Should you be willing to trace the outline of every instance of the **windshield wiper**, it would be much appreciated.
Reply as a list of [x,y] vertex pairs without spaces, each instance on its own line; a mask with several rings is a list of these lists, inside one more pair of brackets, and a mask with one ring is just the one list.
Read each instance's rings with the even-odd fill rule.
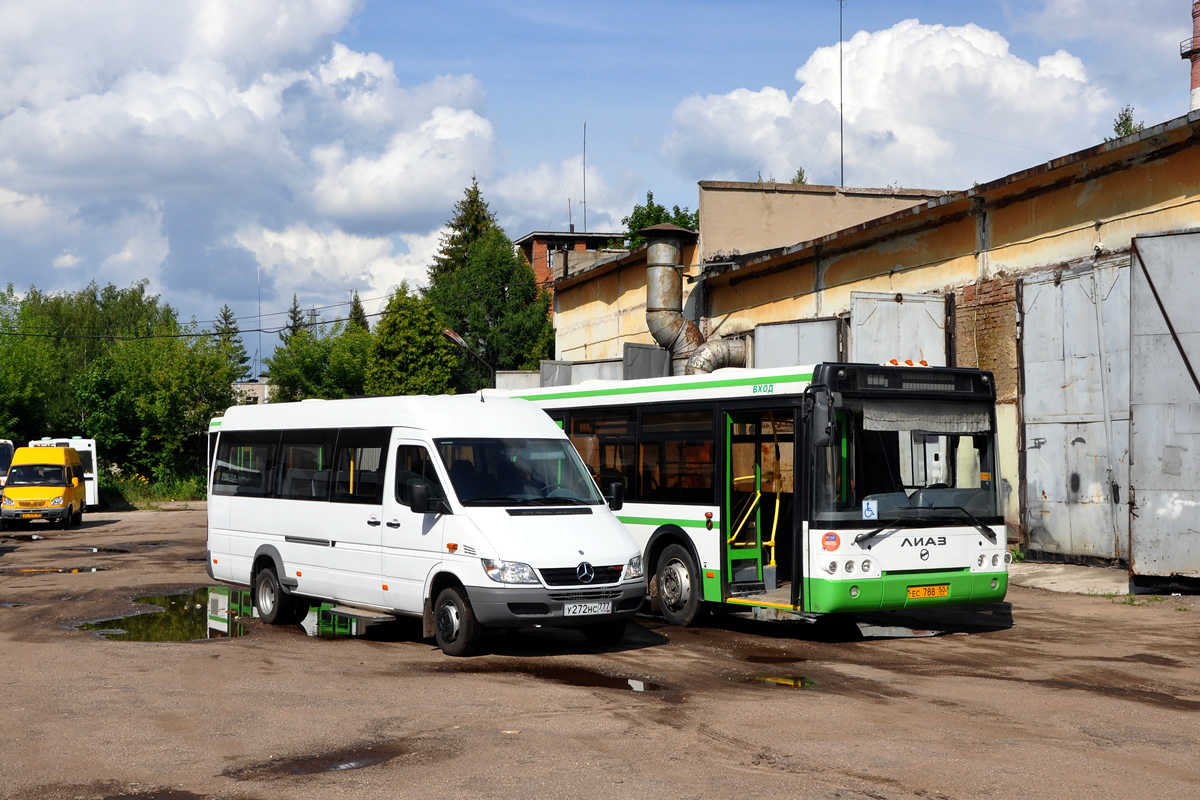
[[886,521],[882,526],[871,531],[857,535],[854,540],[854,544],[861,544],[870,540],[886,530],[894,528],[895,529],[931,527],[939,523],[939,520],[922,517],[915,517],[910,519],[898,518]]
[[997,540],[997,533],[988,526],[982,523],[962,506],[931,506],[927,509],[937,511],[954,510],[962,512],[976,529],[978,530],[995,544]]

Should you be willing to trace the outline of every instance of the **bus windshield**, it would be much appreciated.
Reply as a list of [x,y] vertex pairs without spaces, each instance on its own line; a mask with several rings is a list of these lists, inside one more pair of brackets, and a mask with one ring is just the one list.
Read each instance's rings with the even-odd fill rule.
[[818,524],[860,527],[892,522],[920,524],[921,519],[970,524],[972,519],[997,522],[1001,513],[995,442],[989,405],[941,401],[902,401],[846,398],[843,407],[835,410],[835,429],[831,447],[815,450],[813,490],[813,521]]
[[24,486],[41,486],[62,487],[66,485],[64,467],[60,465],[19,465],[11,468],[8,475],[6,486],[10,488]]
[[598,505],[603,499],[575,450],[567,440],[517,439],[476,439],[438,439],[437,444],[440,456],[447,468],[455,493],[464,506],[567,505]]

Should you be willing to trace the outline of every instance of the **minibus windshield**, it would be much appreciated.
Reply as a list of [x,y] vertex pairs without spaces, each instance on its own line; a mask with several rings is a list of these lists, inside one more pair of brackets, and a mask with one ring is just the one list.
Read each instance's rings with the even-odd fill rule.
[[66,485],[64,475],[64,467],[60,465],[18,465],[11,468],[5,485],[9,488],[24,486],[45,486],[62,487]]
[[567,440],[505,438],[437,439],[438,452],[446,467],[455,493],[464,506],[573,505],[599,505],[603,499],[575,450]]

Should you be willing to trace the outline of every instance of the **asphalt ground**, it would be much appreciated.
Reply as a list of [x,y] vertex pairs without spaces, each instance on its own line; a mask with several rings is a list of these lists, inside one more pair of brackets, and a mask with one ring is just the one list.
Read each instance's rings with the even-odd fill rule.
[[77,626],[88,621],[115,628],[114,618],[151,610],[134,598],[204,590],[204,510],[174,507],[167,511],[88,515],[82,528],[28,530],[0,539],[0,795],[14,800],[195,798],[604,797],[1071,798],[1193,797],[1200,794],[1200,604],[1191,596],[1128,595],[1122,571],[1024,563],[1014,564],[1006,603],[805,623],[757,622],[742,614],[716,616],[689,630],[641,616],[619,647],[594,648],[573,630],[535,630],[489,637],[481,657],[448,659],[410,621],[370,628],[362,638],[310,638],[300,626],[274,627],[244,617],[244,638],[169,642],[117,642]]

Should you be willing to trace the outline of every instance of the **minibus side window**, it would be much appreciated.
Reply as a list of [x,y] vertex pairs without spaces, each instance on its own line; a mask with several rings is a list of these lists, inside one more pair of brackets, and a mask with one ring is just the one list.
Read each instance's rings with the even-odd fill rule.
[[275,458],[279,440],[279,431],[234,431],[221,434],[213,477],[213,494],[258,497],[269,497],[272,493],[276,465]]
[[325,501],[329,496],[330,479],[333,473],[333,455],[337,434],[335,429],[285,431],[282,436],[279,463],[281,474],[279,496],[285,499]]
[[382,504],[388,440],[392,431],[387,428],[340,429],[337,440],[331,500],[335,502],[373,504]]
[[396,501],[405,506],[411,506],[410,489],[414,483],[423,482],[430,486],[430,497],[438,499],[445,497],[439,478],[426,449],[418,445],[400,445],[397,449],[396,458],[397,468],[396,472],[395,495]]

